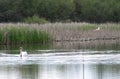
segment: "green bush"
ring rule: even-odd
[[[22,15],[20,11],[20,7],[21,3],[20,5],[21,1],[22,0],[14,0],[16,1],[12,0],[0,0],[0,22],[12,22],[10,21],[14,22],[19,21],[22,19]]]
[[[43,18],[39,18],[39,17],[35,15],[31,17],[29,17],[24,19],[24,22],[29,23],[40,23],[38,24],[48,23],[48,21],[47,20]]]
[[[69,19],[71,15],[75,8],[74,6],[74,2],[73,1],[75,0],[40,0],[39,8],[38,11],[38,15],[41,16],[42,16],[48,19],[53,22],[55,21],[59,21]]]
[[[120,1],[118,0],[108,0],[110,1],[106,0],[81,0],[81,16],[82,20],[90,22],[109,22],[107,21],[112,22],[112,21],[115,22],[119,22],[120,21],[120,17],[119,19],[120,16],[119,11],[120,13],[120,9],[117,8],[120,8],[120,6],[117,5],[120,5]]]

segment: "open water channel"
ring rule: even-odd
[[[0,79],[116,79],[120,78],[120,51],[118,50],[97,50],[81,49],[63,50],[54,49],[44,50],[38,50],[40,49],[34,50],[27,50],[28,54],[26,57],[22,58],[21,58],[19,54],[19,50],[15,50],[11,49],[13,50],[0,50]]]

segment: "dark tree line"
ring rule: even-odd
[[[36,15],[37,16],[40,18],[44,18],[49,21],[51,22],[62,21],[62,22],[67,21],[75,21],[82,22],[80,21],[93,22],[119,22],[120,20],[120,0],[0,0],[0,22],[20,22],[24,20],[26,18],[31,17]]]

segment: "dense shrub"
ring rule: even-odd
[[[112,22],[112,21],[116,22],[120,21],[120,17],[119,19],[120,16],[119,11],[120,13],[120,9],[117,8],[120,8],[120,1],[118,0],[81,0],[81,16],[82,20],[90,22],[108,22],[106,21]]]
[[[51,21],[56,21],[68,19],[70,18],[70,16],[74,10],[74,5],[73,0],[40,0],[39,8],[38,13],[39,15],[49,19]]]
[[[20,13],[20,7],[21,3],[20,5],[21,1],[22,0],[0,0],[0,22],[4,22],[15,21],[20,21],[22,17]]]
[[[119,22],[120,20],[120,0],[0,0],[0,22],[14,22],[23,21],[24,18],[33,17],[34,15],[38,15],[38,17],[42,17],[47,19],[48,20],[52,22],[61,21],[63,22],[67,20],[78,21],[96,22]]]
[[[25,18],[23,21],[23,22],[28,23],[36,23],[41,24],[48,23],[48,21],[44,18],[39,18],[39,16],[33,15],[35,16]]]

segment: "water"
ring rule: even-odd
[[[27,57],[21,58],[18,53],[20,51],[16,50],[1,50],[0,53],[0,79],[118,79],[120,76],[120,51],[118,50],[107,50],[103,51],[87,50],[34,50],[27,52],[29,53]],[[11,55],[11,52],[15,52],[13,53]]]

